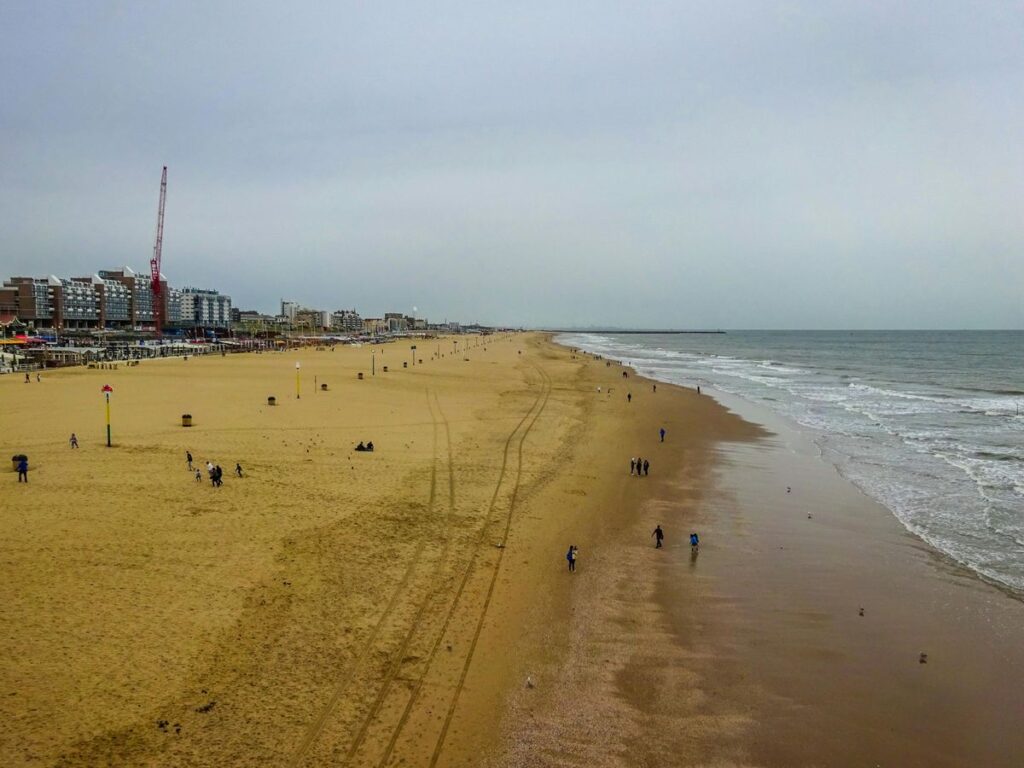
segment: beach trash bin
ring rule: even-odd
[[[408,366],[408,365],[407,361],[403,361],[403,368],[407,368]]]
[[[388,366],[384,365],[382,369],[384,373],[385,372],[388,372]]]
[[[192,414],[182,414],[181,419],[182,423],[182,427],[192,427]]]
[[[276,406],[276,397],[272,396],[267,397],[267,404],[270,406]]]
[[[359,380],[363,380],[364,376],[363,372],[358,372],[357,375],[357,379]]]
[[[19,454],[12,456],[12,467],[13,471],[17,472],[19,464],[23,460],[27,461],[27,456],[23,454]]]
[[[320,386],[321,391],[328,391],[328,386],[326,383],[322,383]]]

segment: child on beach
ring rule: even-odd
[[[69,440],[71,449],[76,449],[79,447],[77,437],[75,433],[72,433]]]
[[[243,472],[240,463],[236,463],[235,472],[236,476],[240,478],[243,476]]]
[[[195,480],[198,484],[202,482],[202,477],[201,472],[197,467],[195,470]]]
[[[694,532],[690,534],[691,550],[696,551],[699,547],[699,538],[697,533]]]

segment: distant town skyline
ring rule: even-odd
[[[271,311],[284,295],[323,310],[356,305],[366,315],[398,310],[496,325],[691,328],[1024,328],[1024,102],[1024,9],[998,2],[818,3],[438,3],[417,7],[351,3],[251,4],[244,12],[218,0],[195,8],[9,3],[0,9],[0,275],[78,275],[99,265],[144,270],[152,252],[161,166],[169,166],[162,270],[174,285],[214,286],[231,294],[235,307]]]

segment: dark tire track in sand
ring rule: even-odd
[[[517,454],[515,478],[507,512],[500,546],[483,607],[479,615],[469,650],[467,655],[432,756],[429,764],[430,768],[434,768],[438,762],[466,680],[493,595],[499,574],[521,482],[523,458],[523,446],[526,438],[546,406],[552,390],[551,379],[541,366],[531,363],[541,376],[542,390],[537,399],[543,397],[540,406],[533,414],[528,425],[520,436],[516,450]],[[510,440],[506,445],[506,462],[507,457]],[[499,493],[496,487],[495,500]]]
[[[336,685],[330,698],[308,730],[301,743],[289,763],[290,768],[299,768],[312,747],[316,743],[323,731],[329,717],[336,707],[342,696],[355,678],[358,671],[370,657],[382,628],[395,609],[420,561],[427,542],[425,537],[419,544],[414,555],[406,569],[402,578],[356,659]],[[432,463],[428,506],[433,509],[436,495],[438,446],[438,423],[430,404],[430,392],[427,399],[433,426]]]
[[[541,376],[542,386],[530,407],[507,438],[503,450],[503,456],[498,478],[469,562],[466,567],[462,579],[449,608],[446,618],[432,646],[421,675],[415,680],[410,696],[396,725],[383,755],[377,764],[379,768],[386,766],[392,755],[402,732],[410,716],[443,639],[447,632],[463,594],[476,565],[477,558],[491,522],[491,515],[495,508],[506,475],[510,450],[513,440],[529,419],[529,423],[519,437],[518,454],[520,458],[515,485],[517,489],[521,470],[522,443],[546,404],[551,389],[545,373],[538,367]],[[455,695],[457,699],[462,684],[461,680]],[[511,518],[511,506],[508,514]],[[485,603],[484,612],[488,609]],[[508,528],[506,524],[506,537]]]
[[[426,595],[405,635],[402,644],[392,657],[387,674],[368,713],[363,720],[361,725],[347,752],[345,760],[349,762],[353,759],[365,740],[371,725],[377,718],[394,681],[399,677],[409,647],[437,590],[433,590]],[[435,487],[438,454],[436,449],[438,421],[445,429],[448,460],[448,477],[449,481],[448,504],[444,529],[444,542],[442,552],[432,574],[431,581],[436,581],[444,569],[451,541],[450,530],[451,522],[455,512],[455,484],[452,447],[449,425],[435,392],[431,406],[431,394],[428,390],[428,404],[435,427],[434,458],[432,481],[432,488],[429,511],[433,512],[436,498]],[[435,407],[437,414],[435,418],[434,411]]]

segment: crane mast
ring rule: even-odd
[[[167,167],[164,165],[162,172],[155,241],[153,251],[153,256],[150,262],[151,270],[151,288],[152,292],[155,329],[158,335],[162,334],[166,312],[166,298],[163,294],[163,287],[161,283],[161,269],[162,247],[167,180]]]

